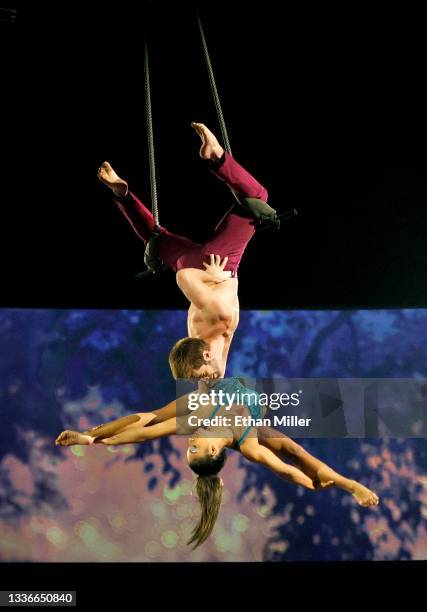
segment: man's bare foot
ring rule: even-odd
[[[60,434],[55,441],[55,445],[67,446],[76,445],[88,445],[92,443],[94,439],[91,436],[82,434],[76,431],[66,430]]]
[[[354,498],[355,498],[359,505],[367,507],[379,504],[379,497],[372,491],[363,485],[355,481],[354,482],[354,486],[352,494]]]
[[[123,198],[127,194],[128,190],[128,184],[116,174],[109,162],[106,161],[101,164],[97,174],[99,179],[113,191],[114,195],[118,198]]]
[[[196,123],[194,122],[190,124],[195,130],[202,140],[202,144],[200,150],[200,156],[204,159],[208,159],[214,161],[218,161],[224,153],[224,150],[219,143],[217,139],[214,135],[205,125],[201,123]]]

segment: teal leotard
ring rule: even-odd
[[[245,386],[241,382],[237,377],[230,377],[232,378],[221,379],[210,387],[216,391],[222,390],[223,392],[228,394],[239,393],[240,397],[243,393],[250,394],[250,397],[246,397],[243,403],[248,409],[250,416],[254,419],[262,418],[263,415],[262,408],[259,404],[259,396],[256,391]],[[237,446],[240,446],[247,436],[252,428],[253,427],[249,425],[237,441]],[[208,418],[211,419],[216,416],[222,406],[219,403]],[[236,403],[241,403],[243,402],[237,401]]]

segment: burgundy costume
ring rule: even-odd
[[[165,265],[175,271],[185,268],[193,268],[204,269],[203,262],[209,260],[209,254],[221,255],[221,259],[227,256],[228,260],[225,270],[232,272],[232,276],[236,276],[238,267],[246,247],[255,232],[255,228],[252,219],[245,214],[242,207],[236,203],[225,215],[218,224],[209,240],[203,244],[199,244],[187,238],[170,232],[162,227],[156,242],[156,248],[158,255]],[[229,186],[236,194],[244,197],[257,198],[266,202],[268,198],[267,190],[259,183],[241,166],[234,159],[230,154],[225,153],[217,164],[210,163],[211,171]],[[146,243],[154,229],[154,220],[152,214],[134,194],[129,192],[126,197],[117,202],[118,206],[130,223],[139,237]]]

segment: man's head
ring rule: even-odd
[[[199,378],[219,378],[221,375],[221,365],[218,359],[212,355],[209,344],[205,341],[201,339],[188,337],[180,340],[173,346],[169,356],[169,363],[174,379],[184,378],[182,379]]]

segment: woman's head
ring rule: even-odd
[[[190,438],[187,457],[190,468],[198,475],[196,483],[196,491],[201,508],[201,515],[200,520],[194,529],[188,544],[194,544],[194,549],[208,538],[212,531],[219,513],[221,504],[223,484],[221,479],[217,474],[224,466],[226,459],[226,450],[224,446],[217,445],[217,439],[201,438]]]

